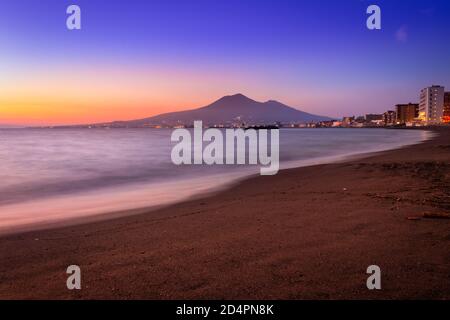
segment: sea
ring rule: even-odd
[[[227,187],[249,176],[259,174],[261,165],[174,165],[171,159],[171,152],[176,142],[171,142],[172,129],[152,129],[148,128],[124,129],[71,129],[11,128],[0,130],[0,233],[23,229],[29,229],[91,217],[106,217],[132,209],[155,208],[214,192]],[[362,154],[398,148],[426,140],[431,136],[430,132],[419,130],[402,130],[361,128],[355,129],[335,128],[280,129],[280,169],[341,161]]]

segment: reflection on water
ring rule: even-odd
[[[259,173],[259,166],[174,166],[169,155],[174,144],[170,140],[171,130],[133,129],[0,129],[0,230],[18,225],[47,222],[118,210],[165,204],[222,186],[246,175]],[[426,139],[426,132],[413,130],[349,129],[282,129],[280,133],[280,152],[281,168],[330,161],[347,155],[388,149]]]

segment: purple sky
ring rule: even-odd
[[[450,0],[403,1],[297,1],[228,0],[224,1],[159,1],[41,0],[3,0],[0,4],[0,84],[6,92],[0,99],[0,123],[65,123],[139,118],[159,113],[203,106],[222,96],[239,92],[259,101],[275,99],[308,112],[336,117],[382,112],[404,102],[417,102],[420,88],[434,84],[445,85],[450,92]],[[82,11],[82,31],[68,31],[65,25],[66,9],[69,4],[78,4]],[[371,31],[366,28],[366,7],[371,4],[380,5],[382,12],[382,29]]]

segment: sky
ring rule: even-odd
[[[117,1],[91,0],[0,0],[0,124],[45,125],[88,123],[143,118],[161,113],[195,108],[207,105],[225,95],[240,93],[259,101],[276,100],[307,112],[339,118],[343,116],[383,112],[394,107],[397,103],[417,102],[420,89],[435,83],[450,89],[450,0],[370,0],[294,0],[139,0]],[[381,30],[370,30],[366,28],[367,6],[375,4],[381,8]],[[81,30],[67,30],[67,6],[75,4],[81,8]]]

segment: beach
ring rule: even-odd
[[[283,170],[274,176],[260,176],[249,178],[226,190],[201,198],[197,198],[160,209],[112,219],[4,236],[0,237],[0,298],[5,299],[450,299],[450,219],[438,217],[450,214],[450,129],[435,129],[437,136],[424,143],[372,154],[343,162]],[[371,265],[380,266],[382,276],[382,290],[368,290],[366,286],[366,268]],[[66,286],[68,265],[80,265],[82,277],[82,289],[69,291]]]

